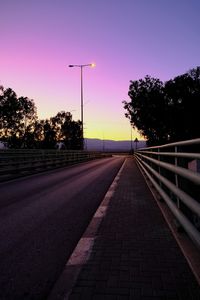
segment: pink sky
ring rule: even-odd
[[[10,87],[20,96],[26,96],[35,100],[39,118],[48,118],[55,115],[62,110],[71,111],[75,120],[80,119],[80,68],[68,68],[68,64],[84,64],[95,62],[97,67],[92,69],[88,67],[84,69],[84,123],[86,137],[120,140],[128,140],[132,136],[129,121],[125,118],[122,100],[129,100],[127,95],[130,81],[142,78],[147,74],[158,78],[164,81],[183,73],[199,65],[200,41],[199,29],[200,25],[200,2],[196,0],[167,0],[100,0],[57,0],[0,0],[1,7],[0,14],[1,41],[0,58],[0,84],[6,87]],[[133,138],[138,137],[137,131],[133,131]]]

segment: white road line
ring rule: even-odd
[[[86,264],[90,257],[97,233],[97,231],[102,221],[106,214],[109,203],[114,194],[123,169],[126,162],[126,158],[121,167],[111,185],[100,205],[83,235],[70,257],[64,269],[62,274],[56,283],[51,293],[48,298],[48,300],[67,300],[82,268],[84,264]],[[63,288],[63,282],[67,277],[67,292],[64,293],[63,291],[59,290],[59,288]]]
[[[81,238],[70,258],[68,261],[67,266],[74,265],[80,265],[78,266],[85,264],[87,261],[89,259],[93,244],[94,244],[94,238]]]
[[[116,181],[117,180],[119,180],[120,176],[125,164],[126,160],[125,160],[111,185],[104,198],[101,204],[94,215],[83,236],[79,241],[77,245],[67,263],[66,266],[71,265],[77,265],[77,262],[80,262],[79,265],[82,265],[86,263],[89,258],[94,242],[98,228],[100,225],[103,218],[106,214],[110,199],[112,198],[117,186]],[[93,230],[92,231],[94,235],[94,236],[89,238],[83,237],[86,236],[86,232],[91,231],[90,229],[91,225]],[[94,222],[96,218],[98,218],[98,222]],[[104,205],[104,201],[106,201],[106,206]],[[94,226],[96,227],[94,231]]]

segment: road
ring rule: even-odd
[[[59,169],[41,174],[35,175],[5,183],[0,184],[0,300],[21,300],[25,299],[38,300],[42,300],[46,299],[57,278],[58,278],[77,243],[86,228],[108,189],[124,160],[124,157],[113,157],[80,164],[75,166]]]

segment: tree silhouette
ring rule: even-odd
[[[71,113],[62,111],[55,116],[45,120],[38,120],[36,107],[33,100],[26,97],[17,97],[16,93],[11,88],[5,89],[0,85],[0,139],[7,142],[10,148],[37,148],[54,149],[57,142],[64,142],[66,149],[83,149],[81,130],[81,121],[73,121]]]
[[[169,108],[168,117],[168,121],[170,129],[169,135],[172,141],[195,138],[199,136],[200,132],[199,113],[200,89],[200,67],[195,68],[197,69],[193,69],[187,73],[176,77],[172,80],[165,83],[165,92],[168,99],[168,110]]]
[[[128,102],[124,101],[124,107],[127,111],[126,115],[130,120],[132,126],[137,128],[143,136],[147,137],[150,144],[155,143],[158,141],[163,141],[167,138],[166,127],[166,101],[164,93],[164,88],[163,84],[159,79],[151,78],[150,76],[146,76],[143,81],[141,78],[139,81],[131,81],[128,94],[132,101]]]
[[[82,122],[78,121],[77,122],[72,120],[72,114],[69,112],[60,111],[55,117],[51,118],[51,121],[57,133],[57,141],[63,142],[65,145],[66,149],[82,149],[82,140],[81,127],[81,123]]]
[[[31,126],[35,121],[37,117],[36,113],[36,109],[35,105],[33,101],[26,97],[22,97],[18,98],[16,94],[13,90],[9,88],[5,90],[1,87],[0,104],[0,138],[9,142],[9,147],[17,147],[17,148],[21,147],[25,144],[27,129],[28,127],[31,131]]]
[[[130,102],[126,101],[123,101],[124,107],[127,111],[125,115],[130,119],[132,126],[138,129],[143,136],[147,138],[149,145],[153,145],[199,137],[200,127],[198,120],[199,110],[198,111],[200,96],[200,67],[195,68],[186,73],[164,83],[158,79],[147,76],[143,79],[136,81],[131,81],[128,94],[131,100]]]

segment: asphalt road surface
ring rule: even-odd
[[[64,168],[41,174],[35,175],[5,183],[0,183],[0,300],[21,300],[26,299],[37,300],[43,300],[47,298],[55,282],[61,273],[67,261],[90,221],[92,217],[102,200],[114,178],[124,161],[124,157],[112,157],[80,164],[70,167]]]

